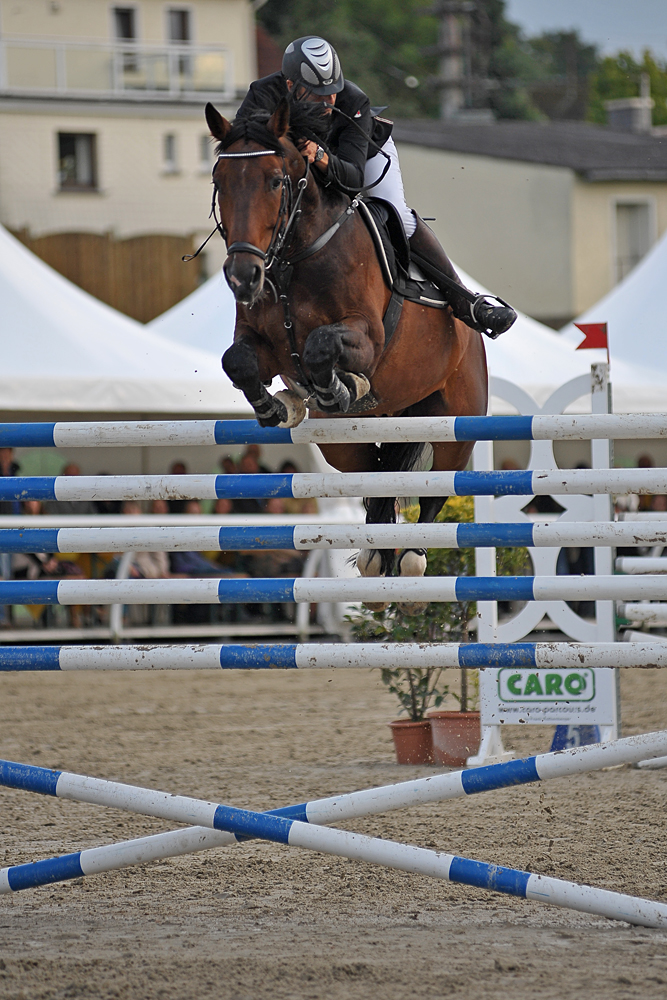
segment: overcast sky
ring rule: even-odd
[[[621,48],[630,49],[639,55],[644,48],[649,48],[663,59],[667,57],[667,0],[506,0],[506,15],[509,20],[522,26],[526,34],[533,35],[546,30],[578,28],[584,40],[597,44],[604,54],[617,52]]]

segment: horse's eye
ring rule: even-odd
[[[282,181],[282,177],[276,176],[271,179],[270,184],[270,190],[276,190],[281,187]]]

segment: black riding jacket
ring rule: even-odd
[[[356,191],[363,189],[365,162],[377,154],[377,145],[369,145],[369,138],[381,148],[392,132],[392,123],[372,116],[369,98],[361,89],[349,81],[345,81],[343,90],[336,95],[336,102],[332,115],[331,129],[327,140],[330,152],[326,176],[329,180]],[[284,75],[279,71],[252,83],[236,117],[241,117],[261,108],[273,112],[282,98],[289,95]],[[344,117],[336,109],[348,116]]]

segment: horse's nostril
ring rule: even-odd
[[[253,269],[251,281],[252,287],[257,287],[261,280],[261,267],[256,265]]]

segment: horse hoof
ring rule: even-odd
[[[426,551],[422,549],[405,549],[400,555],[398,561],[398,572],[400,576],[406,576],[415,577],[424,576],[426,570],[427,562]]]
[[[372,612],[382,612],[386,610],[389,606],[389,602],[363,602],[363,606],[368,610]]]
[[[357,402],[362,399],[370,393],[371,388],[369,380],[363,375],[345,371],[345,372],[340,371],[339,376],[350,392],[352,399],[352,404]]]
[[[275,393],[274,400],[281,402],[284,406],[287,412],[287,417],[277,425],[282,428],[290,428],[298,426],[306,417],[306,406],[304,401],[296,392],[289,390],[282,390]]]
[[[423,614],[429,605],[425,602],[421,603],[400,603],[397,605],[398,609],[402,614],[410,616],[415,616]]]
[[[356,560],[356,566],[362,577],[377,577],[382,575],[381,570],[381,556],[379,550],[361,550],[358,554]]]

